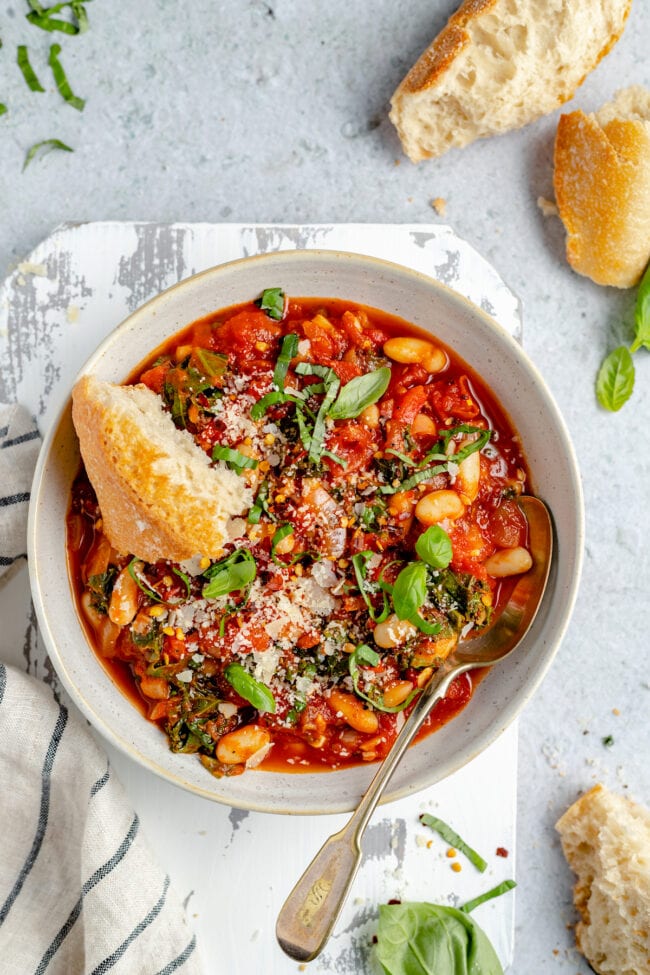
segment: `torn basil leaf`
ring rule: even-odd
[[[252,677],[241,664],[231,663],[225,668],[224,673],[227,681],[239,695],[247,701],[261,713],[276,713],[276,704],[274,696],[270,689],[263,683]]]
[[[210,566],[203,574],[209,581],[203,588],[202,594],[205,599],[214,599],[242,589],[254,581],[257,574],[256,561],[248,549],[238,549],[226,558]]]
[[[387,367],[382,367],[374,371],[354,378],[344,385],[329,411],[329,416],[333,419],[338,420],[358,417],[367,407],[377,402],[387,389],[391,378],[391,370]]]
[[[447,567],[451,561],[453,553],[452,544],[448,534],[438,525],[432,525],[417,539],[415,547],[417,553],[423,561],[432,567],[438,569]]]
[[[255,304],[271,318],[277,321],[281,321],[284,316],[285,304],[285,295],[282,289],[278,287],[263,290],[261,297],[255,300]]]
[[[79,97],[74,95],[71,88],[64,70],[58,58],[62,47],[58,44],[53,44],[50,48],[50,52],[48,62],[52,70],[55,82],[58,90],[64,100],[73,107],[79,111],[83,111],[85,104],[85,100]]]
[[[602,363],[596,381],[596,392],[598,400],[605,409],[615,412],[619,410],[631,396],[634,387],[635,373],[634,365],[630,351],[626,346],[620,346],[609,354]]]
[[[60,140],[54,138],[41,141],[30,147],[26,154],[23,166],[23,172],[38,153],[42,156],[53,150],[60,150],[68,152],[74,152],[74,150]]]
[[[34,71],[29,60],[28,50],[26,45],[19,45],[17,49],[17,63],[22,73],[26,83],[31,91],[41,92],[45,91]]]

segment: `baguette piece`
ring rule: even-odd
[[[650,91],[639,85],[617,92],[615,98],[594,114],[585,114],[580,110],[561,116],[556,134],[554,184],[559,213],[567,231],[566,257],[573,269],[600,284],[626,288],[638,283],[650,258]]]
[[[104,534],[119,553],[133,555],[148,562],[166,559],[177,562],[199,555],[213,557],[218,556],[229,534],[229,518],[242,514],[252,503],[251,493],[241,478],[222,463],[214,466],[188,432],[177,429],[169,413],[165,412],[160,397],[143,385],[119,386],[84,375],[73,389],[73,419],[87,473],[96,493],[102,514]]]
[[[452,147],[461,147],[479,138],[515,129],[552,110],[571,98],[579,85],[621,36],[632,0],[465,0],[399,85],[392,98],[390,117],[397,129],[405,152],[413,162],[440,155]]]
[[[601,975],[648,975],[650,971],[650,811],[597,785],[575,802],[555,825],[561,837],[564,854],[578,878],[574,891],[574,901],[581,919],[576,928],[576,944],[595,971]]]

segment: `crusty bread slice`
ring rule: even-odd
[[[392,98],[390,117],[397,129],[405,152],[413,162],[444,153],[449,148],[463,146],[477,139],[517,128],[553,110],[572,97],[577,87],[621,36],[632,0],[465,0],[397,88]]]
[[[618,92],[615,98],[593,115],[577,111],[561,116],[556,136],[554,184],[559,213],[567,231],[567,259],[575,270],[601,284],[624,288],[637,284],[650,258],[650,92],[639,85]]]
[[[574,891],[574,900],[581,919],[576,928],[576,940],[579,949],[599,975],[648,975],[650,971],[650,811],[597,785],[572,805],[556,824],[566,858],[578,878]]]
[[[170,414],[164,411],[160,397],[143,385],[121,386],[83,376],[73,390],[73,421],[79,438],[82,457],[90,480],[96,492],[103,519],[103,531],[115,549],[122,554],[129,553],[149,562],[165,559],[181,561],[198,554],[213,557],[218,555],[228,535],[229,518],[243,513],[252,503],[251,493],[239,476],[220,463],[215,466],[187,432],[176,428]]]

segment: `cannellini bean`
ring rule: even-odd
[[[489,575],[499,578],[525,573],[532,567],[533,561],[529,552],[524,547],[516,547],[514,548],[507,548],[499,550],[487,559],[485,563],[485,568]]]
[[[142,692],[146,697],[157,700],[166,700],[169,696],[169,686],[168,681],[160,677],[153,677],[145,675],[140,680],[140,688]]]
[[[435,436],[437,432],[437,426],[431,417],[422,413],[416,415],[411,426],[411,433],[415,436]]]
[[[375,712],[366,709],[361,701],[353,695],[333,689],[330,694],[329,703],[334,710],[342,715],[345,721],[354,729],[362,733],[376,733],[379,726],[378,718]]]
[[[175,354],[175,358],[176,362],[180,362],[191,354],[193,350],[193,346],[189,344],[182,344],[176,347]]]
[[[415,511],[416,518],[425,525],[432,525],[446,519],[455,520],[461,517],[464,512],[465,507],[458,494],[451,490],[436,490],[422,497],[416,506]]]
[[[360,422],[372,430],[379,426],[379,421],[380,415],[378,406],[375,404],[371,404],[363,410],[359,416]]]
[[[412,515],[415,502],[411,492],[397,492],[391,496],[388,505],[388,509],[391,515],[395,517]]]
[[[396,614],[391,614],[387,619],[375,627],[373,635],[375,643],[383,649],[391,649],[403,644],[416,632],[416,627],[407,620],[400,620]]]
[[[390,339],[383,345],[383,351],[389,358],[401,363],[414,363],[421,364],[428,371],[433,373],[442,371],[446,366],[447,358],[444,352],[432,343],[421,339],[410,337],[400,337]]]
[[[413,690],[413,685],[411,681],[405,680],[396,682],[383,693],[383,702],[386,707],[395,707],[403,704]]]
[[[243,726],[222,736],[217,744],[216,753],[218,760],[224,764],[231,765],[244,763],[257,752],[270,742],[270,734],[266,729],[256,725],[252,724]]]
[[[476,499],[479,490],[481,466],[479,452],[475,451],[463,460],[459,465],[455,482],[455,486],[462,501],[466,504],[470,504]]]
[[[140,590],[127,568],[123,568],[118,576],[112,591],[108,612],[109,619],[118,626],[125,626],[133,620],[138,610],[139,594]]]
[[[121,629],[113,623],[106,615],[97,611],[92,604],[92,598],[90,592],[85,592],[81,599],[82,610],[93,628],[100,654],[106,658],[112,658],[115,654],[115,645]]]

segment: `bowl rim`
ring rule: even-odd
[[[497,740],[520,714],[544,680],[564,638],[572,616],[579,588],[584,556],[585,520],[583,490],[576,453],[565,421],[545,380],[520,343],[489,313],[448,285],[418,270],[384,259],[353,252],[316,248],[273,251],[240,258],[207,268],[179,281],[150,298],[114,327],[85,361],[74,378],[72,386],[84,375],[92,373],[107,351],[162,301],[198,286],[213,277],[235,272],[241,267],[273,260],[282,263],[344,262],[358,265],[360,271],[375,266],[379,271],[413,279],[420,286],[440,292],[475,316],[504,343],[536,383],[540,394],[557,427],[570,474],[570,490],[575,516],[575,562],[570,584],[564,591],[562,618],[555,621],[551,645],[546,649],[544,663],[503,711],[502,718],[473,745],[468,743],[430,772],[425,780],[387,790],[380,804],[392,802],[435,784],[462,768]],[[343,801],[324,808],[284,808],[214,793],[174,774],[121,737],[93,707],[70,675],[50,627],[47,602],[38,571],[38,510],[44,483],[43,472],[71,405],[69,394],[53,418],[43,440],[32,482],[27,527],[27,549],[30,586],[41,633],[49,655],[67,692],[86,718],[108,741],[131,759],[167,781],[192,793],[219,803],[251,811],[293,815],[336,814],[353,810],[357,802]],[[79,632],[87,642],[83,626],[79,620]],[[189,319],[175,330],[181,330],[191,323]],[[77,610],[74,595],[70,592],[76,615]],[[370,769],[377,769],[378,763],[370,763]],[[331,775],[336,770],[314,774]],[[110,675],[99,662],[108,679]],[[128,368],[132,373],[137,363]]]

